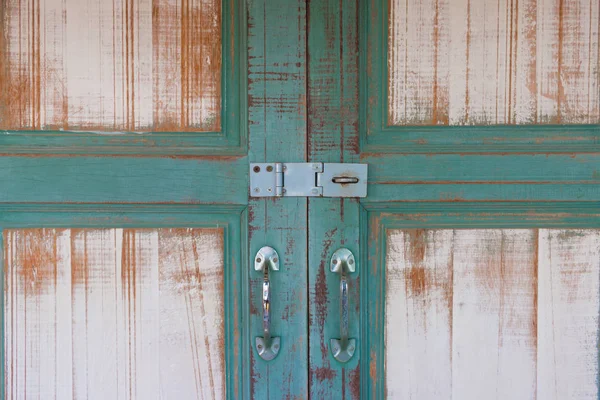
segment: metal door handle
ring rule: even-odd
[[[351,251],[345,248],[340,248],[332,255],[330,266],[330,271],[340,275],[340,332],[341,337],[338,339],[330,339],[331,350],[334,358],[338,361],[344,363],[351,359],[356,349],[356,340],[348,338],[349,314],[349,306],[348,283],[347,275],[356,271],[356,266],[354,257]]]
[[[270,312],[271,299],[269,274],[270,270],[279,271],[279,258],[277,252],[269,246],[264,246],[256,254],[254,267],[256,271],[263,271],[262,294],[263,316],[262,326],[263,324],[263,337],[255,337],[255,343],[258,354],[261,358],[267,361],[274,359],[277,355],[280,349],[280,337],[271,337],[270,326],[271,319]]]

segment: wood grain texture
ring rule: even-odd
[[[578,229],[565,229],[563,230],[540,230],[539,260],[540,264],[539,275],[538,366],[538,398],[551,400],[566,399],[598,399],[598,335],[600,300],[600,284],[599,280],[600,258],[600,234]]]
[[[450,399],[570,399],[597,398],[598,359],[597,355],[599,302],[600,234],[597,230],[519,229],[401,230],[393,229],[388,232],[386,258],[385,375],[386,397],[391,398]]]
[[[271,274],[271,328],[273,336],[281,336],[281,348],[277,358],[267,362],[258,356],[253,339],[262,335],[262,273],[254,271],[250,272],[249,300],[251,345],[249,354],[244,354],[244,360],[249,360],[250,397],[254,399],[306,399],[308,386],[307,283],[308,276],[307,199],[299,197],[279,198],[248,198],[249,252],[248,266],[253,265],[256,252],[264,245],[272,246],[280,255],[280,270]],[[280,2],[268,0],[253,0],[248,3],[248,74],[249,162],[272,162],[277,159],[293,162],[306,162],[307,99],[306,94],[307,74],[306,29],[307,17],[306,2],[302,0]]]
[[[3,3],[1,28],[2,44],[0,79],[0,128],[15,130],[173,131],[219,131],[221,124],[221,0],[89,0],[36,0],[28,1],[10,0]]]
[[[119,398],[131,399],[172,398],[225,398],[223,295],[223,234],[221,229],[25,229],[5,231],[5,276],[4,293],[5,399],[41,398],[48,399],[84,398],[88,399]]]
[[[600,68],[599,47],[600,7],[597,0],[458,0],[390,0],[388,40],[388,124],[393,125],[483,125],[506,124],[593,124],[600,122]]]
[[[358,27],[356,23],[358,16],[358,0],[313,0],[308,3],[308,100],[308,161],[319,162],[358,162]],[[360,205],[357,199],[308,198],[309,254],[308,270],[309,346],[309,399],[359,399],[361,374],[360,345],[351,360],[343,365],[331,357],[330,339],[340,337],[339,276],[330,272],[329,261],[334,251],[341,246],[351,249],[356,259],[360,260],[359,237],[359,217]],[[357,272],[349,277],[350,298],[349,319],[349,337],[360,339],[360,279],[362,265]]]

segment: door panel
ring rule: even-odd
[[[594,0],[498,2],[463,0],[455,2],[421,0],[407,1],[366,0],[362,2],[361,36],[361,90],[360,101],[361,151],[380,153],[451,153],[464,154],[485,152],[516,153],[535,153],[588,152],[596,142],[600,120],[598,61],[599,48],[598,33],[599,10]]]
[[[71,397],[102,398],[152,398],[158,394],[164,398],[225,398],[224,287],[223,228],[179,229],[13,229],[4,231],[5,255],[5,272],[4,333],[6,398],[67,398]]]
[[[245,102],[245,69],[241,61],[246,53],[242,37],[245,13],[235,0],[184,1],[158,0],[81,1],[41,0],[30,2],[7,1],[0,9],[3,21],[0,43],[0,129],[12,131],[12,135],[0,137],[0,146],[18,152],[181,154],[245,153]],[[134,133],[153,132],[151,136]],[[110,137],[97,132],[111,132]]]
[[[370,252],[363,290],[368,297],[360,311],[368,316],[364,332],[368,339],[371,378],[365,382],[372,398],[445,398],[476,399],[484,397],[506,398],[573,399],[597,397],[599,318],[600,234],[598,230],[598,214],[585,205],[563,208],[556,205],[520,207],[505,203],[479,211],[477,204],[439,206],[422,209],[418,206],[404,207],[393,213],[369,212]],[[568,209],[582,216],[579,220],[570,216]]]
[[[310,328],[311,396],[321,398],[458,398],[597,398],[598,297],[598,185],[600,118],[598,107],[598,3],[586,1],[506,2],[450,2],[369,0],[345,3],[324,0],[309,2],[309,161],[358,160],[369,165],[368,192],[355,209],[352,200],[309,199],[309,266]],[[333,359],[329,341],[339,330],[339,279],[327,272],[332,253],[341,246],[359,254],[355,273],[350,276],[349,334],[356,335],[358,350],[346,364]],[[359,294],[351,291],[355,283],[361,286]]]
[[[389,3],[388,78],[388,124],[393,125],[483,125],[506,124],[595,124],[600,122],[598,35],[599,9],[596,0],[558,1],[438,1],[420,0],[404,1],[396,0]]]

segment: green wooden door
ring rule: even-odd
[[[599,193],[598,188],[600,120],[598,1],[518,1],[367,0],[363,1],[309,1],[308,52],[308,157],[311,161],[368,163],[369,169],[368,196],[363,199],[309,199],[309,382],[311,398],[470,399],[562,399],[599,398],[598,373],[600,244]],[[359,261],[349,281],[350,337],[357,339],[357,352],[345,365],[332,357],[329,340],[340,336],[340,279],[329,270],[329,258],[339,246],[351,249]]]
[[[306,144],[306,12],[304,3],[277,4],[267,1],[209,0],[91,0],[38,0],[30,2],[4,1],[0,3],[0,225],[3,233],[2,398],[91,399],[301,398],[306,396],[308,369],[306,266],[306,199],[248,200],[248,164],[252,161],[269,161],[275,156],[287,161],[304,161]],[[272,334],[282,338],[282,352],[269,363],[257,356],[255,338],[262,335],[262,275],[253,269],[256,251],[267,244],[281,254],[281,269],[271,275]]]

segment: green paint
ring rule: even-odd
[[[360,205],[356,199],[310,198],[309,203],[308,221],[309,337],[309,389],[310,397],[316,399],[357,399],[361,372],[360,361],[361,341],[360,337],[359,284],[365,266],[358,261],[357,271],[349,276],[349,336],[357,340],[357,350],[352,358],[344,365],[333,358],[330,346],[330,339],[340,337],[340,278],[330,271],[330,258],[339,247],[346,247],[352,251],[357,261],[360,260],[358,213]],[[309,3],[308,51],[309,55],[309,79],[308,83],[309,109],[308,129],[309,141],[308,160],[318,162],[358,162],[357,146],[358,140],[358,49],[356,25],[358,6],[356,1],[314,0]]]
[[[276,358],[267,362],[259,357],[254,346],[254,337],[262,334],[262,273],[250,271],[250,350],[246,355],[251,377],[251,397],[257,399],[306,398],[308,379],[307,306],[307,198],[256,198],[249,201],[249,219],[250,245],[246,268],[253,266],[253,257],[261,247],[267,245],[273,247],[280,255],[280,270],[271,274],[271,321],[272,335],[281,337],[281,348]],[[248,5],[249,21],[249,158],[251,162],[283,161],[288,162],[301,162],[306,160],[306,13],[305,2],[300,0],[281,2],[266,0],[251,0]]]

